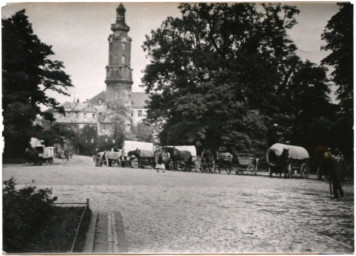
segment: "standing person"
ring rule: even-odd
[[[162,155],[162,150],[158,150],[157,154],[155,158],[156,162],[156,166],[155,167],[157,171],[158,173],[160,169],[161,170],[163,171],[161,172],[165,172],[165,168]]]
[[[340,195],[341,199],[344,195],[344,192],[340,183],[338,175],[339,175],[338,170],[337,161],[337,157],[331,153],[331,149],[329,147],[326,153],[325,151],[324,158],[324,169],[325,173],[328,178],[330,186],[330,191],[334,196],[334,198],[339,198]]]

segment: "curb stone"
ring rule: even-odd
[[[83,252],[93,252],[94,250],[94,246],[95,232],[98,218],[98,214],[96,212],[92,212],[91,220],[90,221],[89,228],[86,235],[86,239]]]

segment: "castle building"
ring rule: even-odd
[[[145,107],[149,95],[139,92],[132,92],[132,87],[131,50],[131,39],[128,35],[130,28],[125,21],[125,9],[121,3],[116,10],[116,22],[111,25],[112,34],[108,36],[109,48],[109,53],[108,64],[106,67],[106,80],[105,78],[106,89],[85,102],[81,103],[77,102],[65,102],[63,105],[65,112],[65,116],[57,112],[53,113],[55,118],[58,123],[75,127],[79,129],[87,125],[97,127],[97,131],[98,135],[110,135],[113,131],[113,121],[108,117],[109,105],[115,103],[122,105],[128,110],[129,115],[125,122],[125,130],[129,131],[132,125],[137,126],[146,117],[147,111]]]

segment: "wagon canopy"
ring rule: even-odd
[[[288,145],[279,143],[275,143],[277,144],[273,144],[268,150],[267,149],[266,156],[268,160],[268,154],[270,151],[274,151],[274,153],[278,156],[280,156],[282,153],[283,149],[289,149],[289,156],[291,159],[300,160],[308,159],[309,157],[309,155],[306,149],[302,147],[298,146]]]
[[[136,141],[131,141],[125,140],[123,146],[124,155],[127,156],[127,154],[129,151],[133,151],[137,149],[142,150],[154,152],[154,147],[153,143],[144,142]]]
[[[144,150],[140,150],[139,152],[139,156],[142,157],[146,158],[150,158],[154,157],[154,152],[152,151]]]

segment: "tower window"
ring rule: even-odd
[[[123,55],[121,59],[122,61],[121,60],[122,64],[126,64],[126,57]]]
[[[124,42],[122,42],[122,50],[126,50],[126,43]]]
[[[141,117],[142,115],[142,110],[138,110],[138,117]]]

